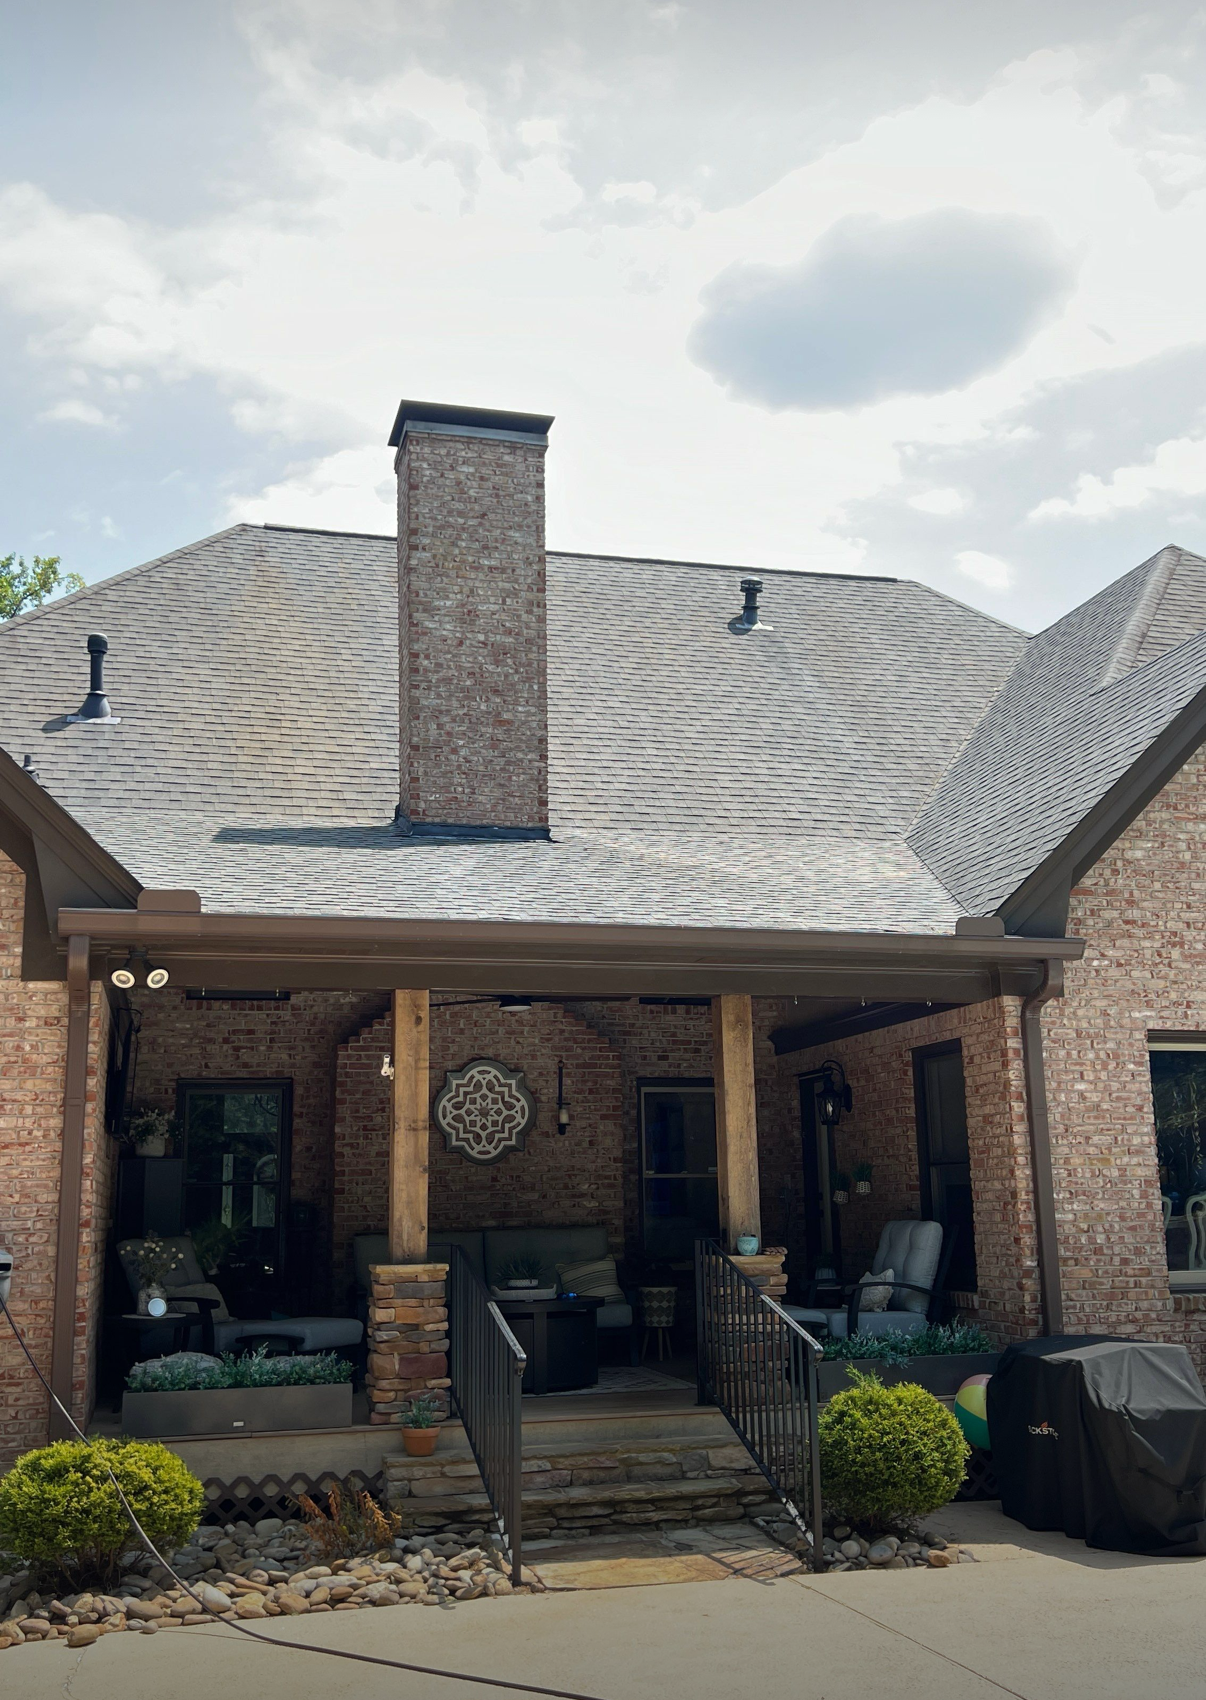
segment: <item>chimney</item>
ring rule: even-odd
[[[551,417],[405,401],[401,404],[389,443],[397,448],[400,678],[400,830],[418,835],[475,838],[548,838],[544,459]]]

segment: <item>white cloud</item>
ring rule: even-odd
[[[955,559],[959,572],[989,590],[997,592],[1008,590],[1013,584],[1013,571],[1009,564],[994,555],[975,550],[965,550],[957,553]]]
[[[341,529],[389,535],[396,530],[395,487],[392,466],[393,451],[388,448],[365,448],[341,451],[310,464],[290,469],[286,478],[254,495],[234,497],[228,502],[227,522],[277,523],[324,529]]]
[[[1150,461],[1117,468],[1108,482],[1091,473],[1080,475],[1073,499],[1050,497],[1033,508],[1028,517],[1035,521],[1062,518],[1105,519],[1123,510],[1138,508],[1159,495],[1195,495],[1206,492],[1206,438],[1182,437],[1161,442]]]
[[[959,514],[966,510],[969,504],[965,494],[952,487],[940,487],[908,497],[908,505],[922,512],[941,517]]]
[[[111,427],[116,420],[93,404],[76,398],[69,398],[55,404],[39,413],[38,418],[46,422],[66,422],[98,427]]]

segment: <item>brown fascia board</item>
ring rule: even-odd
[[[166,912],[144,907],[137,910],[61,909],[59,935],[87,934],[97,956],[143,945],[171,969],[175,984],[230,985],[426,987],[506,991],[716,994],[728,990],[970,1002],[1004,989],[1023,992],[1038,982],[1044,956],[1078,959],[1084,947],[1079,940],[990,939],[944,935],[857,934],[546,923],[397,920]]]
[[[1174,718],[1124,774],[1079,821],[1075,828],[997,909],[1010,934],[1033,937],[1065,930],[1071,888],[1103,855],[1206,741],[1206,687],[1202,688]]]
[[[85,828],[6,752],[0,749],[0,808],[27,832],[36,845],[40,845],[96,893],[98,897],[118,903],[136,903],[142,885],[87,832]]]

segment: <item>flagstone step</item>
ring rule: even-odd
[[[533,1539],[553,1534],[580,1537],[599,1532],[646,1527],[732,1522],[769,1511],[766,1486],[761,1477],[721,1475],[687,1479],[613,1482],[609,1484],[561,1485],[540,1489],[526,1486],[521,1494],[524,1538]],[[391,1507],[400,1515],[405,1533],[465,1532],[494,1525],[490,1501],[483,1490],[390,1497]]]

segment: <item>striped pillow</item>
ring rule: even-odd
[[[561,1291],[582,1296],[598,1297],[606,1302],[623,1302],[624,1296],[618,1282],[615,1258],[610,1255],[601,1259],[577,1263],[556,1264]]]

